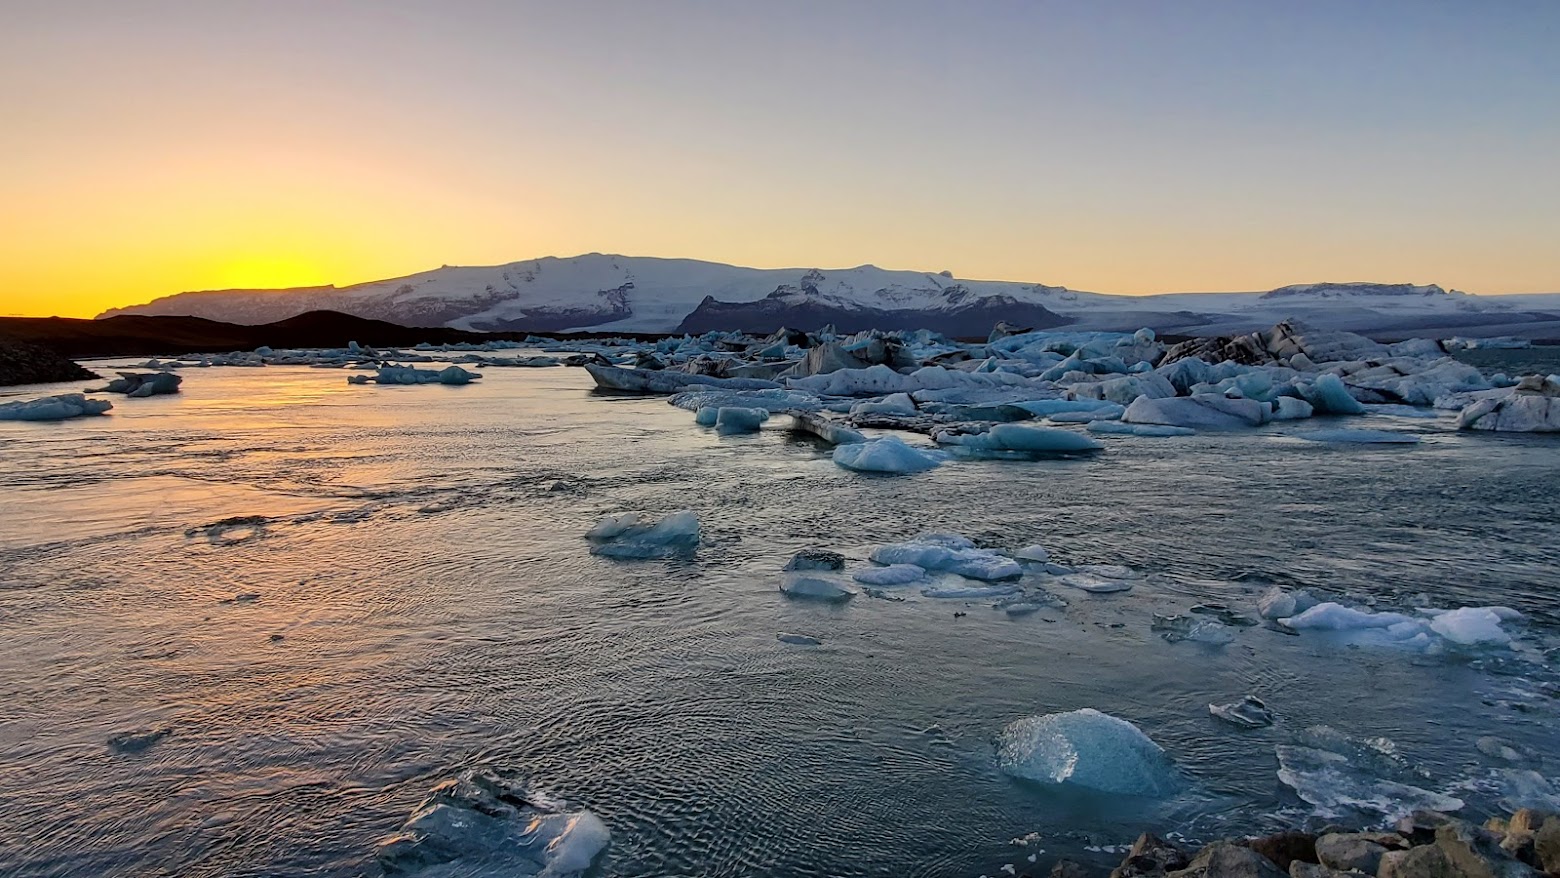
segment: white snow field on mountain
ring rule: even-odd
[[[1560,338],[1560,293],[1488,296],[1407,283],[1324,283],[1287,286],[1263,292],[1189,293],[1131,296],[1077,291],[1041,283],[959,279],[950,272],[894,271],[868,265],[842,269],[757,269],[696,260],[590,254],[567,258],[551,257],[487,267],[447,266],[413,275],[340,287],[186,292],[103,313],[103,318],[123,314],[193,316],[240,324],[262,324],[322,308],[410,326],[441,326],[483,331],[704,332],[714,330],[771,331],[783,325],[810,330],[832,323],[840,331],[928,329],[959,337],[985,336],[998,320],[1029,328],[1132,331],[1145,326],[1163,334],[1211,335],[1247,332],[1296,316],[1320,327],[1377,335]]]

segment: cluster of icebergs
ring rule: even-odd
[[[1306,590],[1288,591],[1275,587],[1258,599],[1257,610],[1262,617],[1287,630],[1299,632],[1328,632],[1353,644],[1387,646],[1420,651],[1434,651],[1509,646],[1514,638],[1506,626],[1519,624],[1525,619],[1519,611],[1503,606],[1465,607],[1455,609],[1415,608],[1410,612],[1382,611],[1319,599]]]
[[[404,366],[381,366],[374,375],[361,374],[349,376],[347,380],[349,384],[408,385],[437,384],[456,386],[468,384],[482,377],[480,373],[470,372],[457,365],[452,365],[440,370],[430,370]]]
[[[845,468],[869,472],[906,473],[925,471],[953,458],[1023,458],[1090,453],[1104,447],[1094,436],[1175,437],[1207,430],[1238,430],[1321,416],[1435,417],[1438,410],[1455,410],[1464,429],[1543,432],[1560,430],[1560,378],[1489,376],[1452,358],[1441,342],[1419,339],[1388,345],[1349,333],[1317,330],[1289,320],[1261,333],[1164,345],[1150,332],[997,332],[984,344],[962,344],[929,332],[800,333],[784,329],[761,339],[738,333],[708,333],[593,354],[583,365],[602,389],[664,394],[711,426],[725,409],[748,409],[727,415],[728,432],[751,432],[767,420],[751,412],[791,415],[790,429],[808,432],[837,445],[835,461]],[[1317,442],[1414,444],[1416,437],[1402,431],[1329,428],[1298,435]],[[930,446],[862,433],[870,428],[926,435]]]

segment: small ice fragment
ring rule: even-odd
[[[1273,714],[1259,698],[1247,694],[1240,701],[1221,705],[1209,704],[1210,713],[1215,717],[1234,725],[1247,729],[1271,726],[1274,721]]]
[[[845,585],[842,579],[835,575],[823,572],[806,571],[785,574],[780,585],[781,591],[790,597],[830,601],[844,601],[854,596],[856,592]]]
[[[1132,583],[1120,580],[1105,579],[1085,573],[1075,573],[1061,576],[1059,582],[1064,585],[1093,593],[1102,594],[1129,591],[1132,587]]]
[[[1014,558],[1020,561],[1044,564],[1049,561],[1049,552],[1043,545],[1035,544],[1020,549],[1014,553]]]

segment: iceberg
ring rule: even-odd
[[[769,417],[769,413],[766,409],[728,406],[717,409],[714,425],[717,432],[724,435],[757,432]]]
[[[1429,624],[1432,631],[1449,641],[1460,646],[1506,646],[1512,641],[1510,635],[1502,629],[1503,614],[1496,608],[1486,607],[1466,607],[1437,614]]]
[[[994,550],[974,548],[972,544],[964,545],[956,541],[944,540],[939,545],[939,535],[926,535],[913,542],[880,546],[870,554],[870,560],[883,565],[912,565],[925,570],[956,574],[967,578],[988,581],[1016,579],[1022,577],[1024,570],[1018,562]]]
[[[1203,393],[1187,397],[1154,398],[1140,397],[1128,406],[1121,419],[1127,423],[1157,424],[1198,429],[1237,429],[1262,425],[1271,419],[1271,410],[1268,403],[1246,399],[1232,399],[1220,394]]]
[[[1049,551],[1042,545],[1034,544],[1020,549],[1013,553],[1014,558],[1022,562],[1029,562],[1043,564],[1049,561],[1050,557]]]
[[[855,471],[900,474],[923,472],[939,466],[943,459],[937,452],[925,451],[909,445],[897,437],[888,436],[867,441],[836,446],[833,452],[833,460],[838,466]]]
[[[1365,406],[1353,396],[1338,376],[1331,373],[1324,373],[1317,376],[1311,384],[1296,387],[1318,413],[1358,415],[1366,412]]]
[[[1524,378],[1512,389],[1501,395],[1494,395],[1475,401],[1460,410],[1457,423],[1459,429],[1506,432],[1560,432],[1560,376],[1545,377],[1535,375]]]
[[[924,568],[911,564],[892,564],[887,566],[868,568],[856,571],[853,575],[854,580],[868,585],[883,586],[894,586],[907,584],[924,580],[928,574]]]
[[[439,371],[419,369],[405,366],[385,366],[378,369],[375,376],[349,376],[348,383],[357,384],[372,382],[381,385],[416,385],[436,383],[453,386],[465,385],[481,377],[480,373],[470,372],[453,365]]]
[[[1280,618],[1279,622],[1289,628],[1300,630],[1307,629],[1333,631],[1348,631],[1375,628],[1385,629],[1403,623],[1414,623],[1413,619],[1402,614],[1390,612],[1376,613],[1352,608],[1333,602],[1326,602],[1314,606],[1292,617]]]
[[[1000,737],[998,759],[1000,768],[1011,776],[1045,783],[1083,787],[1107,793],[1146,796],[1164,795],[1178,786],[1174,768],[1164,750],[1130,722],[1089,708],[1024,718],[1007,725]]]
[[[718,417],[719,408],[712,406],[704,406],[697,409],[695,413],[695,421],[699,426],[710,427],[714,426]]]
[[[168,372],[142,373],[118,372],[119,378],[112,380],[102,388],[87,392],[107,392],[120,393],[135,398],[143,398],[155,395],[172,394],[180,392],[179,387],[183,380],[181,376]]]
[[[786,573],[782,579],[780,590],[789,597],[831,601],[846,601],[857,593],[846,585],[841,578],[836,575],[825,572],[812,571]]]
[[[587,533],[587,538],[597,543],[590,550],[591,554],[620,559],[642,559],[672,557],[690,554],[699,546],[701,533],[695,512],[684,510],[672,514],[653,524],[644,523],[638,513],[629,513],[605,518]]]
[[[31,400],[11,402],[0,404],[0,421],[55,421],[104,414],[114,407],[110,401],[89,398],[82,394],[64,394]]]
[[[983,432],[967,433],[951,429],[939,430],[933,433],[933,439],[939,443],[973,451],[1006,451],[1036,453],[1061,453],[1099,450],[1102,446],[1100,442],[1086,435],[1065,429],[1033,426],[1016,423],[1000,423]]]
[[[375,856],[387,877],[501,874],[523,878],[572,878],[586,872],[611,842],[608,827],[589,810],[569,811],[562,805],[531,791],[525,782],[509,772],[470,771],[435,787],[398,831],[379,845]]]
[[[918,409],[913,399],[907,393],[896,393],[875,401],[864,401],[857,403],[850,408],[851,415],[872,414],[882,414],[912,416],[918,414]]]

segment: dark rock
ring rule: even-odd
[[[818,549],[804,549],[796,554],[786,565],[783,569],[787,571],[797,571],[818,570],[835,571],[843,569],[845,562],[843,555],[830,551]]]
[[[1318,864],[1305,862],[1296,860],[1290,864],[1288,871],[1290,878],[1351,878],[1351,876],[1364,876],[1366,873],[1340,871]]]
[[[1374,875],[1378,870],[1381,859],[1387,848],[1362,834],[1328,834],[1317,838],[1315,848],[1318,862],[1330,868],[1342,871],[1356,871]]]
[[[1427,844],[1404,851],[1390,851],[1383,855],[1376,878],[1460,878],[1460,874],[1454,869],[1442,850],[1433,844]]]
[[[172,728],[161,728],[159,729],[138,730],[116,734],[108,740],[108,746],[117,753],[138,753],[148,749],[173,733]]]
[[[1049,874],[1051,878],[1090,878],[1089,870],[1080,864],[1071,860],[1063,859],[1056,862]]]
[[[1116,869],[1110,873],[1110,878],[1138,878],[1142,876],[1160,876],[1186,867],[1189,861],[1186,852],[1174,845],[1150,833],[1144,833],[1134,842],[1127,856]]]
[[[1176,878],[1283,878],[1286,874],[1266,857],[1247,847],[1231,842],[1222,841],[1213,843],[1201,850],[1185,869],[1167,874]]]
[[[1537,871],[1501,848],[1499,836],[1462,820],[1452,820],[1436,829],[1435,846],[1442,851],[1455,874],[1467,878],[1536,878]]]
[[[46,347],[18,340],[0,338],[0,386],[96,379],[101,377]]]
[[[1435,840],[1436,830],[1442,825],[1456,819],[1444,813],[1426,810],[1416,810],[1409,816],[1401,818],[1395,826],[1397,833],[1414,846],[1430,844]]]
[[[1540,867],[1551,875],[1560,874],[1560,817],[1548,816],[1534,834],[1535,855]]]
[[[1275,863],[1280,869],[1289,870],[1293,862],[1317,863],[1316,836],[1309,833],[1297,831],[1287,831],[1261,837],[1249,839],[1244,843],[1253,850]]]

